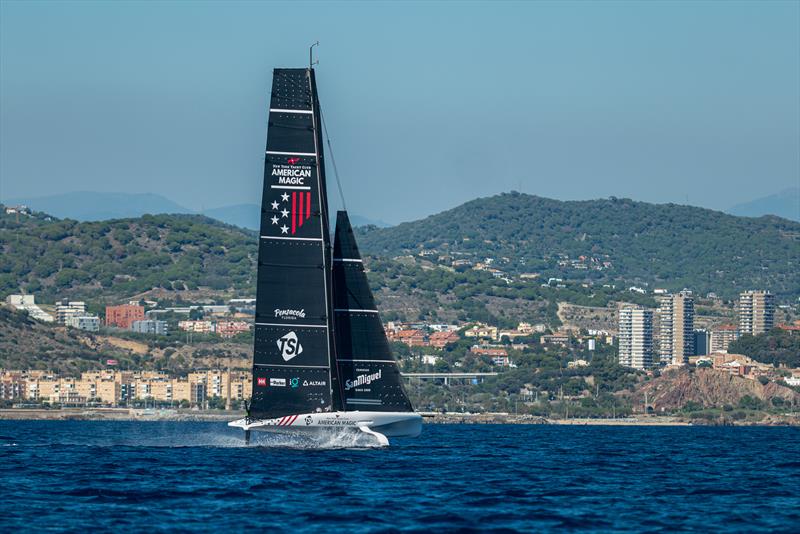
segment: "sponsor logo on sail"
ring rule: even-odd
[[[263,387],[265,387],[267,384],[267,379],[264,377],[261,377],[257,378],[257,385]]]
[[[275,317],[277,318],[289,320],[296,320],[299,318],[304,319],[306,316],[304,309],[299,310],[291,309],[281,309],[275,308],[274,313]]]
[[[316,380],[304,380],[302,384],[302,386],[307,387],[321,387],[326,386],[326,381]]]
[[[279,185],[305,185],[305,179],[311,177],[311,168],[306,166],[298,168],[284,166],[278,167],[273,167],[271,175],[279,178],[277,181]]]
[[[286,385],[286,379],[282,378],[270,378],[269,382],[270,386],[279,387],[285,387]]]
[[[311,425],[312,421],[312,417],[309,415],[310,416],[306,416],[305,421],[306,426],[307,426]]]
[[[281,353],[282,358],[287,362],[299,355],[303,352],[303,348],[299,341],[295,332],[291,331],[277,340],[277,345]]]
[[[290,386],[293,388],[298,388],[300,384],[299,382],[299,378],[295,377],[290,379]]]
[[[375,373],[358,375],[354,380],[347,380],[345,383],[345,390],[349,390],[360,386],[367,385],[371,384],[373,381],[380,380],[382,376],[382,370],[379,370]]]
[[[300,158],[298,157],[289,157],[288,159],[287,157],[287,161],[290,165],[294,165],[300,161]]]

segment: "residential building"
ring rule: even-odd
[[[18,310],[27,312],[31,318],[44,322],[53,322],[54,318],[49,314],[45,312],[35,303],[35,299],[33,295],[9,295],[6,300],[7,303]]]
[[[464,335],[468,337],[485,338],[494,340],[497,339],[498,331],[497,327],[482,324],[478,324],[464,331]]]
[[[694,350],[692,355],[699,356],[703,356],[709,354],[710,342],[710,332],[704,329],[696,329],[694,332],[694,340],[693,344]]]
[[[106,306],[106,325],[126,329],[130,329],[133,321],[140,321],[145,319],[144,307],[138,305],[124,304],[126,305],[112,306]]]
[[[723,353],[727,352],[729,344],[739,338],[739,331],[736,325],[730,324],[725,325],[720,325],[712,328],[710,334],[710,353]]]
[[[651,367],[653,362],[653,312],[644,308],[631,306],[625,306],[619,310],[618,320],[619,342],[619,363],[624,366],[639,369],[646,369]]]
[[[469,350],[474,354],[480,356],[488,356],[492,361],[494,365],[505,366],[509,366],[510,362],[507,351],[505,349],[497,348],[488,348],[484,347],[474,346]]]
[[[178,322],[178,328],[183,331],[198,333],[213,333],[215,330],[215,326],[212,321],[202,320],[187,320]]]
[[[389,339],[401,342],[411,347],[420,346],[427,346],[427,341],[425,337],[425,333],[421,330],[411,329],[397,331],[394,335],[389,337]]]
[[[447,345],[459,341],[459,336],[456,332],[448,331],[433,332],[429,337],[429,346],[437,348],[443,348]]]
[[[61,324],[66,324],[67,317],[76,316],[86,316],[86,304],[82,301],[70,301],[65,299],[56,303],[56,321]]]
[[[694,299],[691,291],[685,290],[677,294],[659,296],[660,337],[660,360],[662,364],[673,365],[687,365],[689,356],[694,355]]]
[[[569,344],[569,334],[565,333],[557,333],[553,334],[545,334],[540,337],[540,344],[556,344],[566,346]]]
[[[140,320],[138,321],[133,321],[131,325],[131,331],[138,333],[156,335],[168,335],[168,326],[166,321],[160,320]]]
[[[66,326],[86,331],[95,332],[99,331],[100,325],[100,320],[98,316],[82,314],[83,315],[71,315],[66,318]]]
[[[241,333],[248,332],[252,326],[248,323],[243,321],[218,321],[215,328],[217,334],[222,337],[227,338],[233,337]]]
[[[765,332],[773,328],[774,324],[774,295],[767,291],[747,291],[740,294],[738,309],[739,317],[739,331],[740,335],[750,334],[751,335],[757,335]]]

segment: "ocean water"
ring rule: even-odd
[[[371,440],[323,439],[311,442],[259,433],[249,448],[242,445],[241,433],[220,423],[0,421],[0,526],[4,532],[39,529],[83,531],[250,530],[361,532],[396,530],[443,531],[536,531],[556,529],[602,531],[711,531],[800,530],[800,428],[428,425],[418,439],[395,439],[389,448],[371,448]]]

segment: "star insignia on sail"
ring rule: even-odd
[[[285,209],[281,210],[282,218],[288,217],[289,211]]]
[[[289,197],[288,193],[284,193],[281,195],[282,201],[287,202],[288,202],[289,198]]]
[[[277,201],[273,201],[271,204],[273,210],[278,210],[279,205]]]
[[[282,235],[283,234],[288,234],[288,232],[289,228],[285,225],[284,224],[281,228]]]
[[[277,216],[273,216],[271,219],[272,224],[277,225],[278,223],[278,218]]]

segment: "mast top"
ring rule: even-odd
[[[313,60],[313,49],[314,47],[319,45],[319,41],[314,42],[309,48],[309,69],[313,68],[313,65],[317,64],[320,62],[318,60],[316,61]]]

